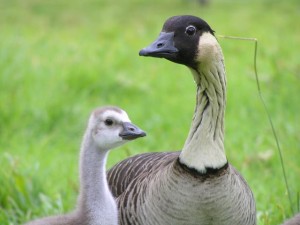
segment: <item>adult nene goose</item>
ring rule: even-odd
[[[177,16],[167,19],[157,40],[149,46],[140,51],[140,55],[164,58],[174,62],[188,66],[191,70],[197,86],[196,107],[190,130],[182,151],[178,152],[147,153],[131,157],[122,161],[108,171],[108,182],[113,194],[117,199],[120,223],[130,225],[178,225],[252,225],[256,224],[256,212],[255,203],[252,192],[246,182],[233,166],[228,163],[224,149],[224,114],[226,98],[226,86],[224,62],[222,51],[215,37],[214,32],[206,22],[199,18],[192,16]]]
[[[54,216],[36,220],[28,223],[26,225],[118,225],[118,216],[116,203],[109,189],[107,182],[105,168],[106,161],[109,150],[117,147],[129,141],[146,135],[145,133],[137,127],[131,123],[126,112],[116,107],[103,107],[97,109],[91,114],[81,147],[80,158],[80,193],[76,210],[68,214],[59,216]]]

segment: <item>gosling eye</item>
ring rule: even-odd
[[[104,122],[106,126],[112,126],[113,124],[113,120],[111,119],[106,119]]]
[[[186,27],[185,33],[190,36],[192,36],[196,33],[196,29],[195,26],[191,25],[187,26],[189,27]]]

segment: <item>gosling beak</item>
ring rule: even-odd
[[[118,135],[124,140],[133,140],[137,138],[146,136],[146,133],[138,127],[133,124],[129,122],[124,122],[123,125],[123,129],[121,133]]]
[[[141,50],[140,49],[139,55],[142,56],[148,56],[162,58],[170,59],[174,57],[175,57],[178,52],[178,50],[174,45],[174,32],[161,32],[159,36],[153,43],[146,47]]]

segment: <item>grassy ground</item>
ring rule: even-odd
[[[138,51],[152,41],[158,34],[165,19],[176,14],[193,14],[203,18],[220,34],[259,38],[258,67],[262,91],[274,123],[281,145],[291,191],[294,211],[299,210],[297,196],[300,190],[300,129],[299,124],[300,62],[299,57],[300,39],[299,15],[300,7],[298,1],[242,1],[238,2],[217,0],[205,7],[199,6],[196,1],[168,0],[114,2],[106,0],[91,0],[13,1],[0,0],[0,164],[0,224],[18,224],[33,218],[68,211],[74,206],[78,190],[77,167],[79,145],[90,111],[97,106],[111,104],[118,105],[127,110],[133,121],[148,132],[148,137],[131,143],[111,153],[107,167],[130,155],[140,152],[181,149],[187,134],[193,112],[195,89],[190,73],[185,67],[162,60],[138,57]],[[259,225],[277,224],[292,215],[282,174],[279,157],[269,123],[258,96],[253,70],[253,42],[220,39],[226,61],[228,85],[228,99],[226,115],[226,149],[228,158],[246,178],[252,188],[257,202]]]

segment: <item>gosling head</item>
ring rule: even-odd
[[[126,112],[118,107],[110,106],[102,107],[97,109],[93,111],[89,119],[88,128],[91,132],[93,140],[99,149],[104,150],[109,150],[117,147],[129,141],[137,138],[146,136],[146,133],[138,127],[136,125],[132,124]]]
[[[215,49],[215,46],[218,46],[216,38],[214,36],[214,32],[208,24],[203,20],[197,17],[188,15],[184,15],[180,16],[175,16],[170,18],[166,20],[160,33],[158,38],[150,45],[142,49],[139,53],[140,56],[149,56],[153,57],[164,58],[171,61],[176,63],[183,64],[193,69],[197,69],[199,64],[215,56],[214,51],[219,49]]]

